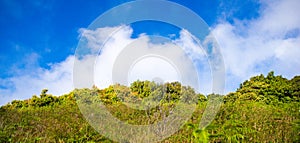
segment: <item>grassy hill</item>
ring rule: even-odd
[[[162,120],[173,108],[179,104],[189,104],[189,102],[196,103],[197,107],[191,118],[174,135],[160,142],[300,142],[300,76],[295,76],[291,81],[280,76],[276,76],[271,71],[267,76],[261,75],[255,76],[244,82],[240,86],[235,92],[225,95],[220,110],[210,125],[203,129],[198,129],[198,126],[209,99],[215,96],[221,96],[212,94],[207,96],[196,93],[191,87],[183,86],[177,82],[161,84],[157,84],[149,81],[136,81],[129,87],[118,85],[113,85],[105,89],[99,89],[96,87],[89,89],[76,89],[68,94],[57,97],[47,93],[47,89],[43,90],[39,96],[34,95],[31,99],[20,101],[16,100],[0,108],[0,142],[113,142],[100,134],[89,124],[82,114],[77,104],[89,104],[101,101],[110,112],[114,116],[120,120],[131,124],[142,125],[147,125]],[[157,104],[143,110],[133,108],[140,108],[134,103],[139,103],[144,105]],[[148,102],[142,99],[152,100],[152,102]]]

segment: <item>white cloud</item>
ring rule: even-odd
[[[55,95],[59,95],[70,92],[73,88],[72,83],[72,74],[74,57],[69,55],[64,62],[58,63],[50,64],[50,68],[46,69],[36,66],[28,66],[23,69],[15,69],[17,71],[13,77],[2,79],[0,81],[2,88],[0,88],[0,105],[7,104],[5,103],[9,102],[14,99],[27,99],[34,95],[39,95],[42,89],[47,88],[51,94]],[[38,61],[29,60],[32,64]],[[31,54],[33,56],[37,54]]]
[[[98,28],[95,30],[90,30],[83,28],[79,29],[81,36],[82,37],[88,41],[87,45],[86,46],[92,49],[92,52],[95,53],[99,52],[100,49],[102,49],[103,44],[107,44],[108,43],[113,42],[116,40],[125,39],[129,40],[128,36],[129,38],[133,32],[132,29],[124,25],[120,25],[122,26],[110,27]],[[118,41],[121,42],[126,42],[124,41]]]
[[[296,0],[278,0],[276,1],[262,1],[262,8],[260,12],[260,15],[257,19],[240,21],[236,20],[233,24],[223,21],[218,24],[213,28],[213,32],[216,38],[219,42],[226,66],[227,78],[227,91],[232,91],[243,81],[254,75],[261,73],[266,73],[273,70],[278,74],[281,74],[286,77],[290,78],[300,73],[300,36],[299,32],[300,28],[300,18],[298,15],[300,11],[298,7],[300,5],[300,1]]]
[[[204,60],[204,59],[206,56],[205,51],[202,50],[204,49],[195,43],[197,42],[193,39],[196,39],[186,30],[184,29],[180,31],[180,38],[175,40],[175,43],[183,49],[188,55],[189,56],[194,60]]]
[[[86,33],[94,33],[87,36],[82,34],[84,38],[88,41],[87,45],[92,49],[98,50],[103,43],[103,42],[96,43],[107,36],[111,39],[106,41],[104,46],[101,50],[101,54],[96,59],[94,77],[95,86],[96,85],[101,88],[104,88],[116,82],[127,85],[136,80],[154,80],[155,78],[159,78],[164,81],[180,81],[187,85],[192,86],[200,91],[205,91],[205,93],[209,92],[211,89],[209,77],[210,73],[208,65],[204,66],[205,56],[200,47],[196,45],[191,36],[185,29],[180,32],[180,38],[173,41],[174,43],[169,42],[165,43],[152,43],[151,38],[144,34],[142,34],[137,38],[131,38],[133,30],[131,27],[123,25],[119,27],[110,28],[116,31],[109,31],[114,34],[107,33],[103,36],[97,36],[107,30],[101,28],[94,30],[81,29],[81,32]],[[195,66],[203,65],[201,68],[207,70],[199,72],[199,79],[195,78],[192,74],[196,74],[197,76]],[[196,84],[196,80],[200,80],[200,89]],[[201,59],[198,65],[192,62]]]
[[[299,0],[277,0],[273,1],[269,0],[263,0],[261,5],[264,5],[264,9],[261,10],[261,16],[257,20],[253,22],[253,25],[252,30],[256,29],[259,34],[264,35],[264,37],[268,37],[269,39],[269,36],[273,38],[279,37],[283,37],[288,31],[292,30],[299,29],[300,23],[300,18],[298,15],[299,11],[300,12],[299,8],[300,2]]]
[[[82,73],[86,73],[94,69],[95,84],[99,87],[104,88],[112,84],[113,84],[112,77],[112,70],[114,61],[123,48],[134,40],[130,38],[133,31],[130,27],[122,25],[123,26],[111,27],[99,28],[95,30],[82,29],[80,30],[82,38],[87,40],[87,47],[95,51],[101,51],[100,57],[93,52],[89,59],[93,59],[93,61],[87,62],[82,63],[84,64],[88,64],[92,63],[92,67],[86,70],[90,70]],[[82,80],[78,80],[78,84],[85,82],[90,83],[94,81],[86,81],[87,77],[82,78]],[[83,84],[78,87],[89,87],[89,84]],[[80,65],[79,67],[84,65]],[[78,68],[81,69],[83,68]]]

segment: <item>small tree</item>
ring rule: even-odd
[[[43,89],[41,92],[40,97],[43,98],[47,96],[48,89]]]

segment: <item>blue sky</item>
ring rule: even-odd
[[[39,94],[42,88],[50,88],[50,93],[57,94],[65,93],[72,88],[66,85],[66,90],[54,89],[63,87],[64,86],[56,87],[57,83],[62,83],[67,84],[69,80],[61,79],[61,77],[66,77],[70,79],[67,68],[71,68],[72,58],[79,40],[80,28],[87,28],[91,22],[104,12],[118,5],[129,1],[123,0],[92,0],[88,1],[82,0],[73,1],[53,0],[0,0],[0,24],[1,28],[0,37],[0,105],[15,99],[24,99],[29,98],[34,94]],[[300,55],[299,46],[299,41],[300,21],[298,16],[299,10],[296,6],[300,4],[298,0],[277,0],[273,1],[265,0],[235,0],[231,1],[223,0],[175,0],[172,1],[189,8],[204,19],[213,31],[223,53],[226,70],[227,81],[226,84],[226,92],[233,91],[237,88],[240,82],[250,77],[259,73],[265,74],[271,70],[275,70],[275,73],[281,74],[285,77],[290,78],[300,73],[300,62],[297,55]],[[158,34],[165,36],[171,33],[173,29],[163,25],[158,31],[156,23],[151,23],[133,24],[129,26],[133,31],[131,38],[136,38],[141,33],[145,33],[149,35]],[[179,32],[176,37],[180,37]],[[163,10],[160,12],[169,12]]]
[[[87,27],[94,19],[107,10],[128,1],[120,0],[98,0],[88,1],[80,0],[69,2],[71,1],[49,0],[51,1],[37,0],[26,0],[22,1],[18,0],[0,0],[0,11],[1,17],[0,21],[1,29],[0,37],[1,35],[0,44],[1,49],[0,56],[1,62],[6,64],[0,64],[0,69],[1,77],[11,76],[12,74],[11,68],[16,66],[20,67],[24,66],[23,60],[27,59],[26,55],[30,55],[32,53],[36,53],[40,56],[37,65],[47,68],[47,63],[59,62],[65,59],[70,54],[74,53],[78,40],[78,28]],[[210,25],[214,25],[220,16],[225,11],[230,13],[230,17],[245,18],[251,18],[257,14],[253,9],[257,9],[255,2],[246,2],[240,1],[232,2],[229,4],[222,4],[218,1],[195,0],[183,1],[176,0],[176,2],[189,8],[194,11],[199,15]],[[146,32],[141,28],[137,28],[137,31]],[[246,9],[243,11],[239,11],[239,9]]]

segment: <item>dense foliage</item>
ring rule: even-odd
[[[286,79],[281,76],[275,76],[273,71],[266,76],[260,75],[251,78],[241,84],[237,91],[224,96],[224,101],[216,117],[208,127],[199,130],[198,125],[208,102],[207,102],[214,94],[206,96],[196,93],[190,86],[183,86],[178,82],[159,84],[148,81],[136,81],[129,87],[117,84],[104,89],[99,89],[95,86],[90,89],[76,89],[68,94],[57,97],[47,93],[47,89],[44,89],[39,96],[34,95],[32,98],[24,101],[16,100],[0,108],[0,142],[113,142],[99,134],[86,120],[81,113],[77,105],[79,103],[89,104],[99,102],[103,103],[110,112],[116,117],[121,120],[131,124],[144,125],[151,124],[168,116],[169,112],[178,104],[188,104],[197,103],[197,107],[190,120],[176,133],[161,142],[300,142],[300,76],[296,76],[290,80]],[[145,109],[139,109],[140,106],[149,107]]]

